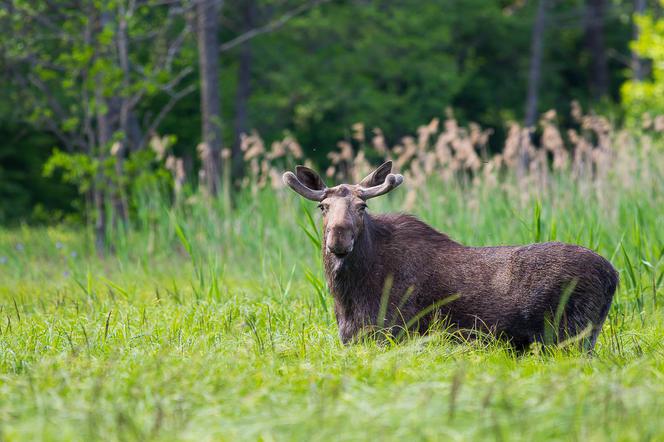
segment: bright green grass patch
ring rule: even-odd
[[[209,210],[200,204],[176,210],[160,206],[140,215],[136,225],[114,237],[115,253],[102,259],[94,256],[85,232],[63,228],[26,228],[0,231],[0,435],[7,440],[443,440],[664,440],[664,257],[664,200],[662,176],[629,189],[618,183],[583,187],[559,176],[544,198],[515,199],[509,191],[478,186],[470,189],[430,182],[413,212],[459,241],[473,245],[515,244],[553,239],[582,244],[610,258],[621,274],[621,285],[593,358],[569,348],[536,349],[518,357],[503,343],[491,341],[460,343],[441,331],[390,346],[369,342],[343,347],[338,340],[331,299],[325,291],[319,253],[315,248],[316,232],[305,213],[315,209],[291,194],[266,191],[244,196],[232,213],[223,203]],[[401,208],[404,194],[371,202],[371,210],[383,211]]]

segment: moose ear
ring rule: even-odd
[[[296,166],[295,174],[300,182],[310,189],[315,190],[322,190],[326,189],[326,186],[319,174],[309,168],[305,166]]]
[[[359,183],[359,186],[366,188],[377,186],[383,184],[386,178],[390,173],[392,169],[392,161],[387,161],[380,166],[376,169]]]

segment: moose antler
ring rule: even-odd
[[[317,201],[322,201],[325,197],[325,193],[327,189],[315,190],[308,187],[301,182],[293,172],[288,171],[283,174],[282,178],[283,182],[296,192],[302,196],[310,200]]]
[[[364,200],[380,196],[389,192],[403,183],[404,179],[403,175],[399,174],[388,174],[383,183],[379,185],[367,188],[360,188],[360,197]]]

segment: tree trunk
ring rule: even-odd
[[[605,4],[605,0],[587,0],[585,22],[585,43],[590,55],[591,62],[590,77],[590,88],[595,99],[598,100],[607,95],[608,91],[608,71],[604,35]]]
[[[538,6],[532,33],[530,62],[528,80],[528,89],[525,116],[525,127],[531,127],[536,123],[539,94],[539,85],[541,76],[543,49],[543,41],[546,24],[546,18],[549,0],[539,0]]]
[[[103,73],[97,73],[95,80],[95,95],[96,107],[97,137],[95,149],[96,158],[100,165],[104,163],[106,153],[113,135],[112,120],[113,108],[115,104],[112,99],[108,99],[104,94],[104,90]],[[101,165],[92,184],[95,215],[95,222],[94,229],[96,250],[99,255],[103,255],[106,248],[107,218],[106,196],[108,184]],[[102,31],[110,20],[109,15],[107,11],[101,10],[98,31]],[[103,48],[97,47],[97,52],[96,56],[101,57],[108,56],[102,50]]]
[[[238,75],[238,85],[236,95],[236,101],[235,138],[232,150],[232,174],[233,182],[237,182],[242,178],[244,165],[241,148],[241,135],[247,133],[249,129],[248,114],[248,102],[251,92],[250,88],[252,57],[251,41],[247,41],[241,44]],[[245,0],[242,7],[243,21],[243,32],[248,32],[253,28],[255,19],[256,7],[254,0]]]
[[[123,72],[122,87],[122,94],[119,98],[119,111],[120,115],[119,128],[122,134],[122,139],[115,154],[115,168],[116,176],[115,191],[113,195],[114,213],[118,217],[120,222],[126,223],[128,216],[128,202],[122,184],[122,177],[124,174],[124,161],[128,148],[131,112],[129,88],[130,88],[129,75],[130,66],[129,65],[128,44],[126,12],[121,4],[118,13],[117,46],[119,62],[121,68]]]
[[[632,51],[632,66],[633,76],[635,80],[640,81],[644,79],[646,75],[646,68],[644,62],[638,55],[636,52]],[[635,0],[634,7],[634,15],[640,15],[645,13],[647,5],[647,0]],[[633,28],[633,39],[636,40],[639,38],[640,31],[635,22]]]
[[[205,184],[210,195],[215,196],[218,192],[220,184],[221,166],[221,122],[219,88],[219,67],[218,16],[223,0],[198,0],[197,7],[197,33],[201,88],[202,136],[202,147],[201,156],[205,177]]]
[[[106,190],[107,184],[102,170],[98,170],[93,185],[93,195],[95,215],[95,224],[94,228],[95,236],[95,244],[98,255],[103,255],[105,250],[107,225],[106,214]],[[97,116],[97,136],[96,157],[100,164],[103,164],[105,156],[105,151],[112,136],[112,132],[109,115],[108,104],[103,95],[103,85],[101,80],[98,75],[95,94],[98,105]],[[107,108],[103,112],[101,108]]]

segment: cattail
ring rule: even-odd
[[[170,171],[173,178],[174,183],[174,193],[177,201],[180,197],[181,193],[183,187],[186,180],[186,175],[183,160],[172,155],[169,155],[165,162],[165,168]]]
[[[251,160],[257,157],[265,151],[263,141],[259,138],[253,140],[253,142],[249,144],[248,148],[244,154],[244,160],[246,161]]]
[[[509,126],[508,132],[503,151],[503,160],[507,167],[513,169],[518,166],[521,141],[521,128],[519,124],[512,122]]]
[[[378,127],[373,129],[374,136],[372,139],[372,144],[374,148],[379,154],[384,155],[387,153],[387,147],[385,139],[382,131]]]
[[[563,139],[556,125],[554,124],[556,116],[555,110],[544,113],[541,123],[542,129],[543,127],[541,142],[544,149],[553,153],[553,166],[554,170],[562,170],[568,168],[569,155],[565,147]]]
[[[365,140],[365,127],[363,123],[359,122],[358,122],[352,125],[352,127],[353,135],[352,133],[352,138],[361,144],[364,144]]]
[[[211,152],[209,146],[206,142],[202,142],[197,145],[197,150],[199,157],[204,163],[210,160]]]
[[[582,109],[578,101],[575,100],[571,102],[571,115],[576,122],[581,122],[583,115]]]
[[[353,157],[353,152],[351,144],[346,141],[341,141],[337,143],[337,146],[341,149],[340,155],[340,159],[344,161],[352,161]]]
[[[437,160],[441,166],[447,166],[451,163],[452,157],[452,153],[449,147],[449,144],[451,141],[449,134],[446,132],[444,132],[438,136],[438,137],[434,148]]]
[[[288,136],[283,140],[282,144],[286,144],[287,149],[291,154],[294,158],[299,159],[303,157],[303,153],[302,149],[300,145],[294,138]]]
[[[654,119],[654,123],[653,128],[656,132],[664,132],[664,115],[659,115]]]
[[[274,141],[271,145],[271,147],[270,151],[267,155],[267,157],[271,160],[283,157],[287,154],[287,152],[283,144],[284,143],[282,143],[278,141]]]
[[[111,147],[110,152],[112,156],[117,156],[122,146],[120,142],[117,141],[113,143]]]
[[[407,163],[413,158],[417,151],[417,147],[415,141],[413,137],[407,136],[402,139],[403,145],[403,149],[397,158],[395,165],[396,169],[400,169],[404,168]]]
[[[157,159],[161,161],[164,157],[168,148],[168,137],[160,137],[156,134],[152,134],[149,141],[149,145],[151,149],[155,152]]]

